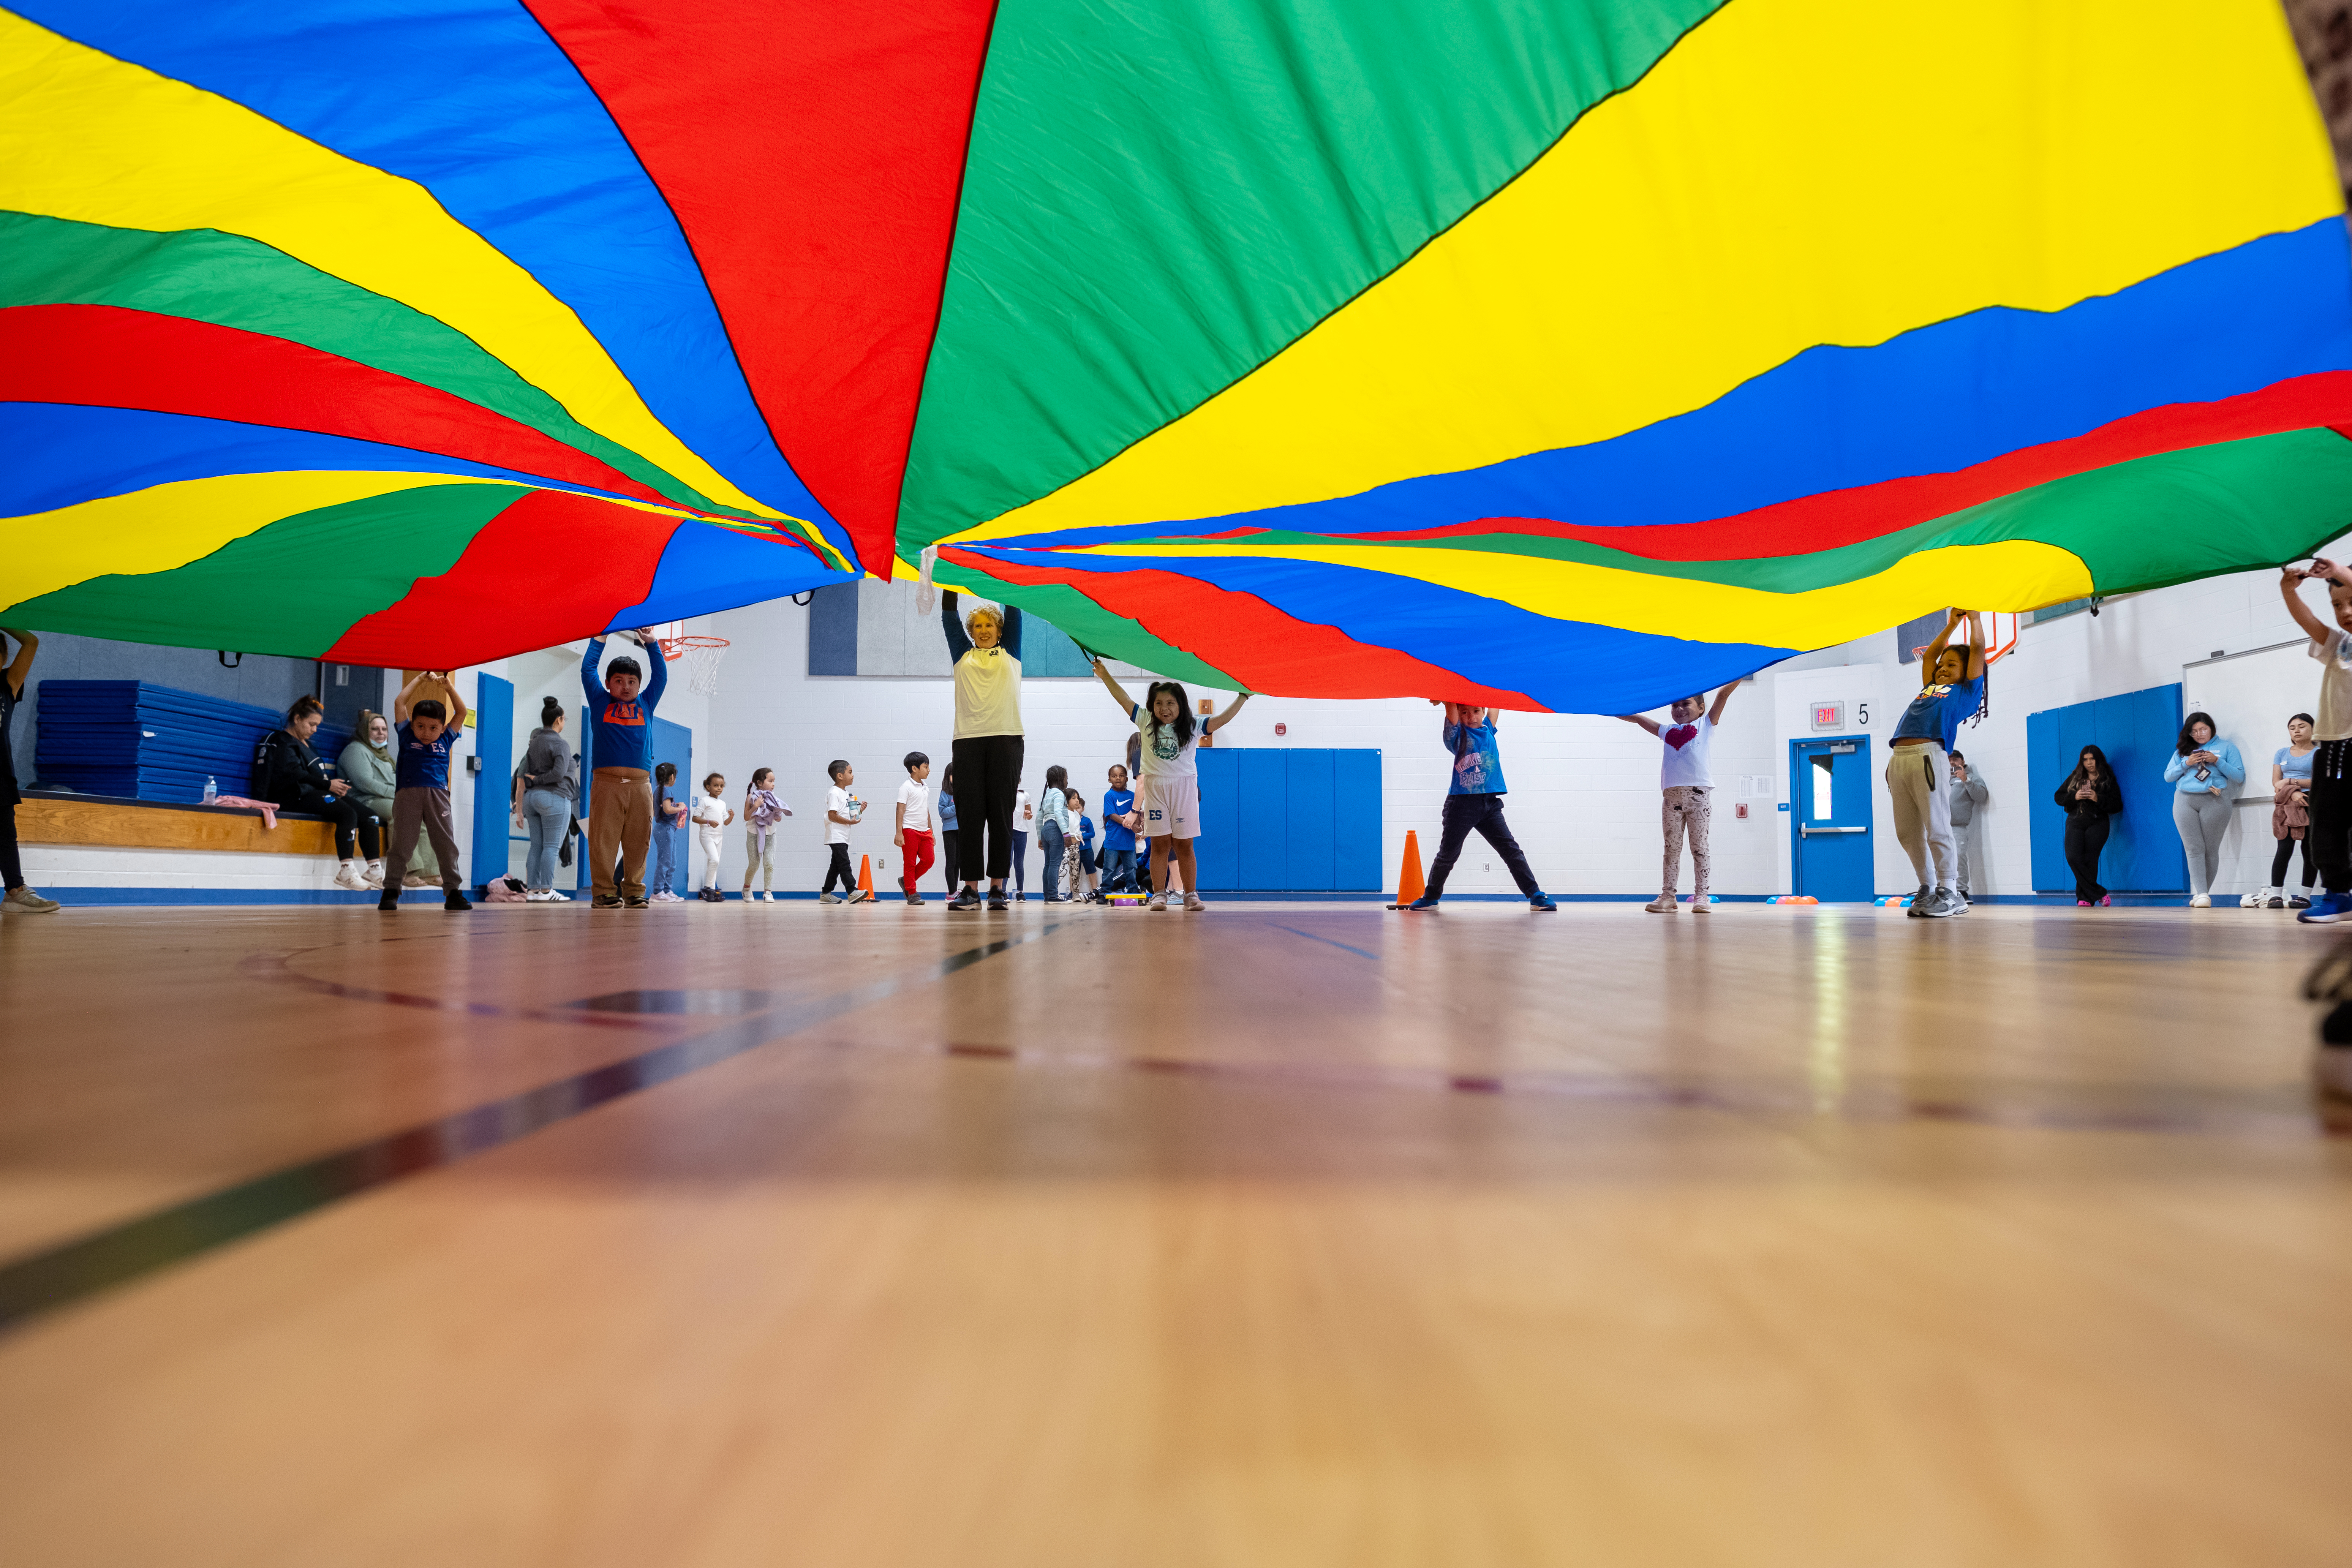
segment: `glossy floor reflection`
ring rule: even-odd
[[[1471,904],[1431,919],[1355,906],[1226,905],[1198,916],[1022,906],[1008,916],[949,916],[937,905],[478,911],[93,910],[0,922],[0,1536],[25,1563],[2338,1563],[2352,1529],[2352,1127],[2307,1086],[2312,1016],[2295,984],[2326,935],[2254,911],[1996,910],[1930,924],[1886,911],[1727,906],[1706,917]]]

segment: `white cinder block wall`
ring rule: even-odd
[[[877,887],[896,867],[887,825],[905,752],[921,749],[944,766],[952,730],[950,683],[941,678],[809,678],[806,609],[781,601],[709,617],[708,628],[733,641],[708,711],[665,704],[665,714],[697,728],[696,772],[719,766],[737,797],[754,765],[772,765],[799,817],[786,825],[777,864],[780,885],[814,889],[824,868],[821,822],[824,763],[839,755],[857,767],[856,791],[876,805],[852,852],[876,856]],[[2270,571],[2235,575],[2110,601],[2097,617],[2079,613],[2022,630],[2017,650],[1994,668],[1990,716],[1959,741],[1991,785],[1979,892],[2032,892],[2027,799],[2059,782],[2026,776],[2026,715],[2033,711],[2180,680],[2185,664],[2295,637]],[[1511,823],[1545,887],[1562,893],[1651,894],[1659,886],[1658,742],[1633,725],[1591,716],[1507,714],[1503,727]],[[1919,679],[1917,665],[1899,663],[1892,630],[1769,668],[1735,694],[1716,743],[1715,889],[1725,893],[1788,891],[1787,741],[1808,733],[1805,705],[1815,696],[1846,695],[1853,717],[1867,701],[1876,760]],[[1377,747],[1383,754],[1382,879],[1391,888],[1405,830],[1418,829],[1424,862],[1433,855],[1447,770],[1434,709],[1419,699],[1349,702],[1258,697],[1219,738],[1235,746]],[[1127,723],[1094,681],[1030,679],[1024,689],[1027,784],[1034,795],[1049,764],[1061,763],[1096,806],[1106,767],[1123,754]],[[2216,715],[2249,758],[2250,794],[2262,788],[2287,713],[2313,706],[2317,668],[2283,677],[2273,713]],[[2234,894],[2258,885],[2270,852],[2267,813],[2242,806],[2220,890]],[[1895,841],[1883,786],[1876,801],[1878,887],[1883,892],[1908,892],[1914,877]],[[1450,887],[1456,891],[1510,892],[1509,879],[1475,837]],[[1752,799],[1748,821],[1736,817],[1740,776],[1770,778],[1772,798]],[[724,876],[739,886],[743,862],[740,836],[730,836]],[[536,711],[536,694],[518,680],[518,717]],[[2126,784],[2162,791],[2156,777]],[[1043,864],[1032,842],[1032,880]]]

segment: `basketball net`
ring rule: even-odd
[[[686,633],[684,620],[667,623],[657,629],[656,636],[666,660],[677,668],[688,691],[707,699],[715,697],[719,666],[730,643],[723,637]]]

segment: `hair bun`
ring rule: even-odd
[[[563,716],[565,710],[558,700],[551,695],[543,699],[541,722],[542,727],[551,727],[556,721]]]

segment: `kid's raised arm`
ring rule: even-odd
[[[1250,693],[1242,692],[1223,711],[1213,716],[1204,721],[1202,727],[1204,733],[1213,733],[1223,726],[1231,718],[1234,716],[1249,699]]]
[[[1614,716],[1624,721],[1633,723],[1643,728],[1654,736],[1661,734],[1661,727],[1657,721],[1643,715],[1623,714]]]
[[[1709,723],[1719,724],[1728,701],[1739,684],[1737,679],[1725,685],[1717,693],[1708,711]]]
[[[393,706],[393,719],[395,724],[406,723],[410,720],[416,689],[435,673],[429,670],[419,670],[396,694]]]
[[[1109,673],[1104,662],[1098,658],[1094,661],[1093,670],[1105,686],[1122,711],[1132,714],[1135,705],[1116,679]]]
[[[2315,557],[2312,569],[2307,571],[2290,565],[2283,568],[2280,584],[2284,602],[2292,616],[2312,642],[2325,644],[2329,638],[2331,628],[2315,615],[2301,596],[2299,589],[2303,581],[2315,576],[2332,581],[2329,574],[2343,570],[2321,558]]]

